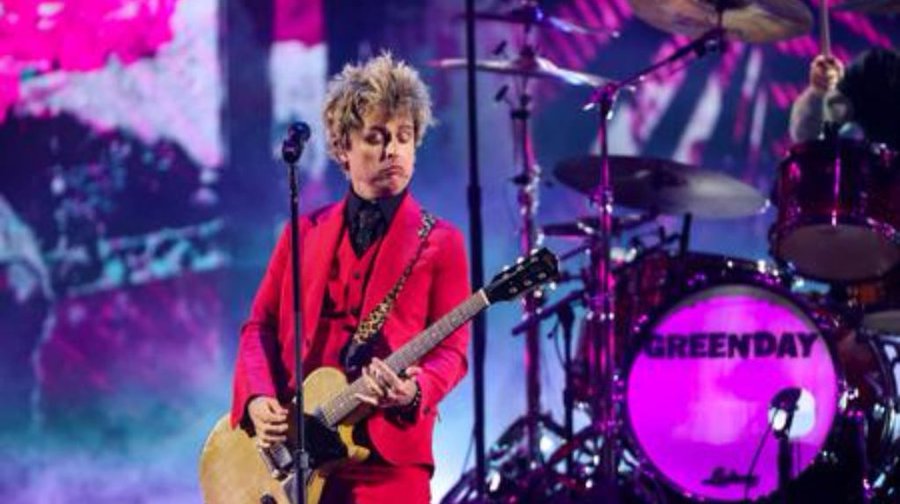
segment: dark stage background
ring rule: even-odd
[[[439,123],[420,150],[413,189],[424,206],[467,230],[467,158],[464,72],[429,69],[431,59],[464,55],[463,24],[455,18],[464,1],[283,0],[27,1],[0,2],[0,401],[0,502],[200,502],[196,462],[205,434],[229,405],[230,379],[238,331],[288,208],[285,172],[274,153],[288,122],[301,118],[312,123],[314,140],[303,159],[303,207],[308,210],[339,197],[346,188],[342,176],[326,160],[319,116],[326,78],[344,64],[387,49],[418,67],[431,87]],[[786,132],[788,106],[803,86],[817,47],[814,34],[769,45],[732,44],[727,52],[645,84],[639,92],[625,96],[612,123],[611,152],[657,156],[721,170],[768,193],[777,162],[789,144]],[[565,67],[620,79],[667,54],[688,38],[667,35],[634,18],[625,0],[543,1],[549,13],[622,32],[620,38],[546,34],[538,38],[543,55]],[[481,74],[478,90],[487,277],[518,255],[515,167],[508,107],[492,100],[505,78]],[[590,90],[540,82],[534,88],[534,148],[545,175],[538,216],[541,223],[568,220],[590,211],[582,196],[552,181],[551,169],[559,160],[591,151],[597,117],[579,110]],[[494,308],[488,315],[487,430],[489,443],[525,409],[523,342],[509,335],[520,314],[517,304]],[[444,403],[434,445],[438,468],[432,483],[437,500],[471,463],[472,385],[468,377]],[[757,217],[696,224],[691,249],[766,260],[772,209]],[[896,46],[900,38],[900,20],[839,13],[833,19],[834,53],[845,60],[869,46]],[[545,338],[541,379],[545,409],[560,417],[561,383],[557,350]],[[479,55],[485,57],[503,39],[514,52],[517,31],[506,24],[479,25]],[[563,252],[578,243],[548,238],[547,245]],[[514,2],[484,1],[479,8],[508,8]]]

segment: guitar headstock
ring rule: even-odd
[[[491,304],[501,301],[509,301],[546,283],[555,280],[558,276],[558,261],[555,255],[547,248],[541,248],[518,260],[515,265],[505,269],[494,277],[489,284],[483,290]]]

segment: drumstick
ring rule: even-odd
[[[827,57],[831,57],[830,30],[830,25],[828,0],[820,0],[820,7],[819,11],[820,17],[819,21],[820,27],[819,31],[820,41],[820,50],[821,54]]]

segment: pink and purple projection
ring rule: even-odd
[[[141,59],[153,57],[162,45],[171,41],[173,37],[172,17],[178,0],[161,0],[150,2],[138,2],[126,0],[86,0],[64,1],[40,0],[12,0],[3,2],[0,11],[0,72],[8,84],[0,87],[0,104],[12,105],[16,100],[16,82],[49,72],[84,72],[104,68],[114,57],[121,65],[129,65]],[[6,108],[0,107],[1,118]]]

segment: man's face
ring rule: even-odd
[[[362,129],[350,131],[348,148],[339,155],[356,194],[365,199],[371,199],[399,194],[407,187],[413,174],[416,148],[415,129],[411,115],[407,112],[390,115],[380,110],[374,110],[365,115]]]

